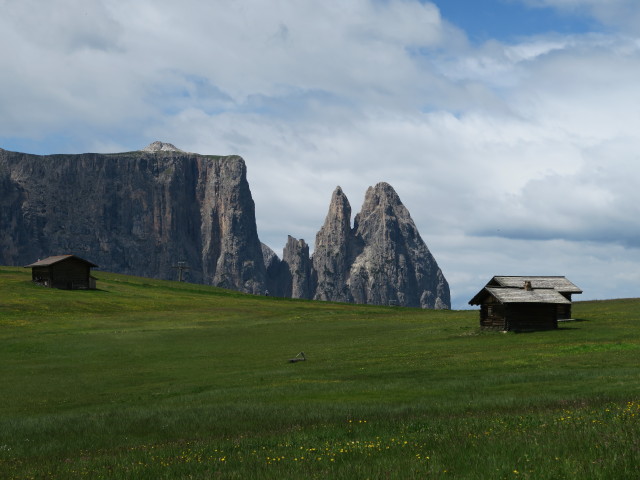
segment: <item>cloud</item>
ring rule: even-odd
[[[563,239],[576,242],[597,242],[622,245],[634,248],[640,248],[640,229],[632,219],[637,214],[640,195],[628,176],[635,173],[634,165],[640,160],[640,154],[634,152],[637,144],[629,145],[628,140],[612,140],[584,153],[584,163],[576,173],[564,175],[552,174],[528,182],[518,194],[504,197],[500,203],[500,218],[489,228],[477,225],[477,234],[493,236],[497,234],[510,238],[529,239]]]
[[[55,0],[44,5],[31,2],[9,2],[1,20],[3,65],[13,74],[0,81],[5,118],[0,124],[4,136],[35,136],[39,128],[64,129],[95,123],[95,132],[111,128],[119,135],[118,122],[140,123],[195,107],[210,113],[233,112],[247,113],[272,108],[268,113],[279,114],[286,110],[277,106],[312,103],[321,94],[351,105],[364,101],[385,108],[385,103],[411,105],[419,85],[411,81],[420,74],[406,49],[438,45],[442,40],[442,24],[435,6],[412,1],[379,3],[362,0],[351,2],[245,2],[223,1],[204,4],[200,2],[138,1],[95,2],[90,5],[69,0]],[[198,91],[204,84],[210,92]]]
[[[122,33],[121,25],[113,18],[105,4],[98,2],[87,3],[80,0],[56,0],[48,5],[44,5],[36,0],[23,0],[19,2],[7,1],[2,2],[5,32],[19,33],[23,31],[26,35],[19,35],[25,43],[36,46],[44,52],[52,53],[57,51],[69,53],[81,50],[108,51],[116,51],[120,49],[119,38]],[[9,44],[9,48],[20,48],[19,44]]]
[[[71,128],[84,133],[91,125],[95,130],[112,128],[113,123],[129,118],[140,121],[150,112],[141,100],[140,85],[136,82],[122,42],[123,26],[109,11],[105,4],[99,2],[89,3],[70,0],[61,0],[45,3],[27,0],[23,2],[3,1],[3,14],[0,20],[0,56],[5,74],[0,80],[0,103],[3,113],[0,119],[0,130],[5,137],[42,137],[44,132],[61,133]]]
[[[66,152],[133,150],[160,139],[185,150],[210,154],[239,154],[246,158],[261,239],[278,252],[290,234],[311,244],[324,220],[333,188],[341,184],[357,213],[367,187],[383,180],[394,186],[451,283],[455,298],[462,298],[494,274],[565,274],[596,289],[601,272],[625,276],[632,286],[640,287],[634,273],[640,266],[637,224],[640,195],[633,182],[640,172],[640,142],[635,131],[639,121],[640,42],[622,21],[607,20],[610,29],[586,34],[533,36],[508,44],[493,40],[474,46],[431,3],[415,1],[290,2],[163,0],[76,2],[68,0],[4,2],[0,20],[0,60],[7,75],[0,76],[0,141],[33,145],[33,153],[51,153],[51,138],[65,138]],[[596,2],[529,0],[530,6],[578,10],[605,19]],[[621,15],[630,2],[617,1],[609,14]],[[587,256],[599,270],[590,276],[583,264]]]
[[[576,301],[600,299],[637,297],[640,274],[637,269],[628,267],[640,263],[640,249],[630,250],[620,245],[608,244],[604,249],[601,243],[589,243],[560,240],[542,240],[534,242],[527,240],[509,239],[498,237],[467,237],[463,235],[451,235],[444,237],[438,237],[430,246],[452,287],[452,308],[470,308],[467,302],[495,275],[564,275],[583,290],[583,294],[573,297]]]

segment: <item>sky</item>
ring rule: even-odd
[[[280,255],[289,234],[312,245],[326,215],[333,190],[340,184],[350,201],[354,215],[359,211],[367,188],[383,180],[393,185],[449,282],[453,308],[463,308],[493,275],[564,275],[584,290],[581,300],[640,296],[640,13],[636,0],[353,0],[345,1],[171,0],[0,0],[0,148],[37,154],[132,151],[159,139],[190,152],[221,155],[238,154],[246,160],[260,239]]]

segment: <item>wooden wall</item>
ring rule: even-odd
[[[32,281],[49,287],[63,289],[88,289],[95,288],[95,279],[93,282],[90,277],[90,268],[87,263],[74,259],[70,259],[47,266],[32,268]]]
[[[497,304],[485,304],[481,305],[480,316],[480,324],[482,328],[492,329],[505,330],[505,320],[506,310],[504,305],[495,303]]]
[[[87,263],[75,261],[73,259],[57,263],[51,266],[52,270],[52,286],[56,288],[69,289],[88,289],[90,285],[89,282],[90,269]]]
[[[553,304],[514,304],[485,304],[481,305],[480,314],[480,328],[488,329],[522,331],[529,330],[544,330],[557,328],[557,316],[558,312],[557,305]]]
[[[572,317],[571,308],[571,304],[560,304],[558,305],[557,306],[557,318],[558,320],[562,320],[571,319]]]
[[[507,330],[544,330],[557,328],[557,305],[553,304],[509,304],[507,308],[506,320]]]
[[[32,267],[32,281],[39,284],[49,287],[51,287],[50,274],[51,276],[50,267]]]

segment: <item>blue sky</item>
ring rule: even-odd
[[[575,12],[565,12],[549,6],[540,6],[536,7],[514,0],[438,0],[433,2],[437,5],[442,15],[445,19],[463,30],[471,42],[480,43],[492,40],[508,42],[513,42],[529,36],[553,34],[582,34],[603,28],[594,18]]]
[[[565,275],[585,290],[582,298],[637,297],[640,289],[640,190],[635,186],[640,175],[640,82],[640,11],[635,0],[437,0],[264,1],[77,0],[0,0],[0,113],[0,148],[39,154],[132,151],[159,140],[202,154],[239,154],[246,159],[261,240],[280,254],[289,234],[312,245],[327,212],[331,192],[340,184],[357,213],[367,187],[384,180],[395,187],[450,284],[455,308],[462,308],[492,275]]]

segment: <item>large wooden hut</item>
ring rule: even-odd
[[[95,279],[90,273],[90,269],[98,266],[88,261],[74,255],[61,255],[57,256],[51,256],[24,267],[32,269],[32,279],[35,283],[52,288],[67,289],[96,289],[96,284]]]
[[[540,330],[557,328],[558,320],[566,320],[571,318],[571,295],[582,293],[580,289],[564,277],[560,276],[494,276],[479,293],[470,300],[468,304],[480,306],[480,327],[489,329],[510,330]]]

